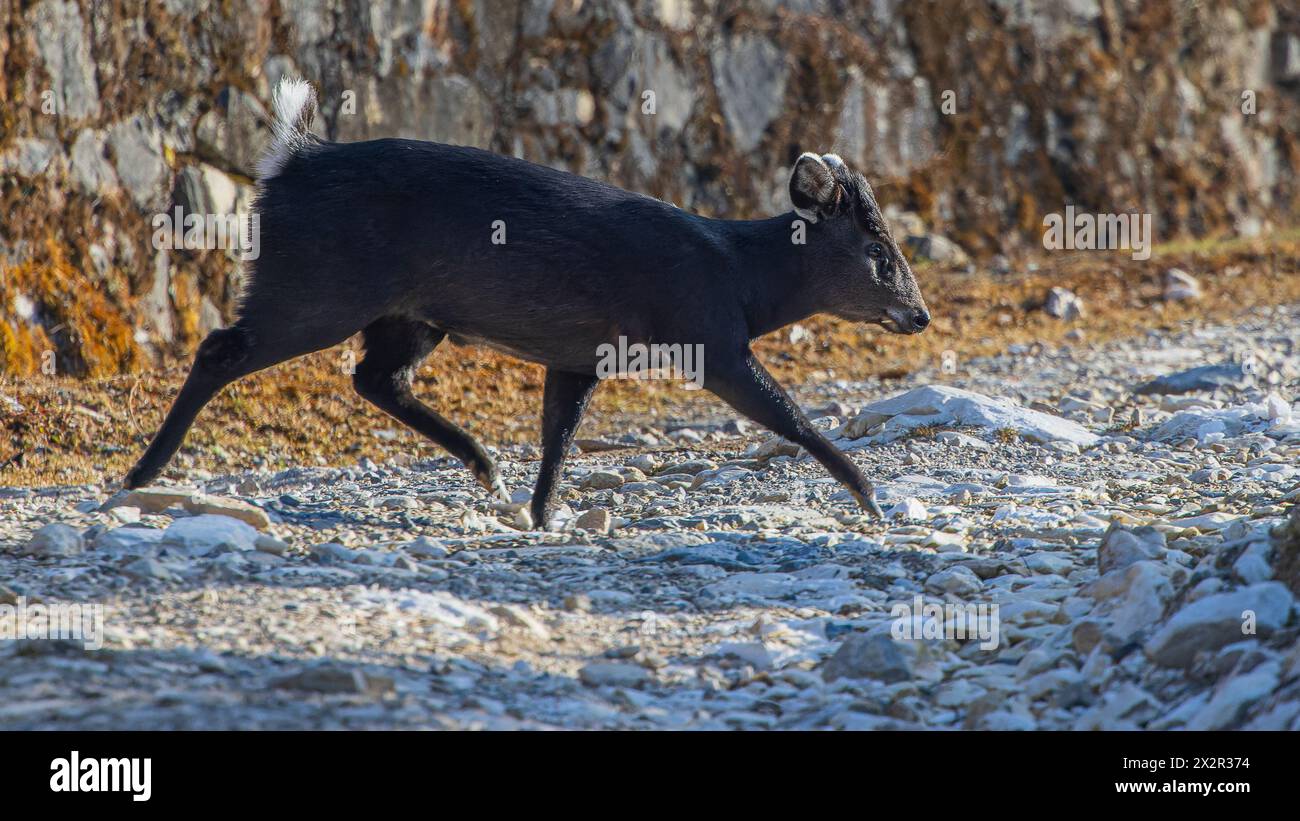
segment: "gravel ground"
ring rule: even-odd
[[[515,508],[491,500],[452,459],[214,476],[191,473],[192,486],[114,495],[112,487],[0,488],[0,638],[0,700],[1,728],[404,728],[961,729],[1300,728],[1300,655],[1295,607],[1300,521],[1288,517],[1300,492],[1299,305],[1147,338],[1046,350],[1026,347],[969,363],[953,357],[901,381],[827,384],[799,399],[878,484],[887,522],[868,520],[814,461],[737,419],[688,420],[669,429],[636,428],[620,440],[580,442],[584,452],[570,460],[558,532],[518,531]],[[102,636],[44,638],[41,618],[73,606],[102,617]],[[496,452],[516,503],[524,503],[536,468],[536,447],[513,447]],[[868,405],[916,389],[890,406]]]

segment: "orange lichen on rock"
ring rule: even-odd
[[[138,365],[141,353],[136,341],[129,313],[104,297],[97,289],[94,277],[75,269],[67,262],[61,245],[51,237],[46,244],[46,254],[43,260],[29,260],[4,268],[0,273],[0,337],[3,341],[0,362],[0,371],[19,375],[48,374],[52,365],[55,372],[84,377],[95,377],[130,371]]]

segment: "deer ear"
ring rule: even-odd
[[[797,160],[791,173],[789,188],[792,203],[799,216],[813,223],[834,213],[841,195],[840,188],[830,165],[822,158],[810,152],[805,152]]]

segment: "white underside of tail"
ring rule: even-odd
[[[291,157],[308,143],[308,128],[314,115],[316,102],[314,90],[309,83],[301,79],[285,77],[280,81],[273,95],[274,139],[257,164],[256,170],[259,179],[265,180],[277,176]]]

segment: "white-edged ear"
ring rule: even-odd
[[[840,189],[831,166],[824,158],[810,152],[805,152],[797,160],[792,170],[789,185],[790,197],[796,213],[802,218],[815,224],[820,218],[832,214],[839,201]],[[842,164],[837,156],[827,155]]]

